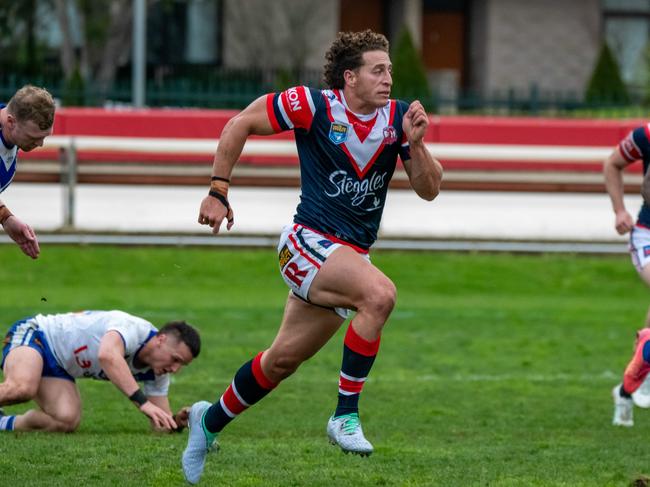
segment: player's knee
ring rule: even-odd
[[[74,432],[78,427],[80,423],[80,416],[74,412],[63,412],[58,414],[56,418],[57,422],[56,427],[56,431],[66,433]]]
[[[375,316],[382,321],[386,320],[392,311],[395,305],[397,296],[396,288],[392,281],[387,278],[373,284],[368,290],[364,299],[364,303],[363,307],[365,311]]]

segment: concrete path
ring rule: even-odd
[[[421,201],[411,190],[390,190],[380,235],[387,238],[563,241],[624,243],[626,238],[617,235],[613,227],[614,218],[608,196],[603,194],[480,192],[446,191],[433,202]],[[82,232],[108,232],[189,234],[209,234],[208,229],[197,224],[198,206],[207,190],[199,187],[88,185],[79,185],[76,192],[75,229]],[[233,187],[229,197],[235,211],[236,224],[230,235],[278,235],[283,225],[290,222],[299,199],[299,190],[295,188],[255,188]],[[63,191],[61,185],[47,184],[13,183],[0,197],[14,212],[40,232],[57,231],[63,224]],[[642,200],[639,195],[626,196],[626,203],[631,213],[635,216]]]

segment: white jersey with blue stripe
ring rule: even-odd
[[[18,147],[7,142],[3,135],[2,128],[0,125],[0,194],[10,185],[15,175],[17,162],[17,155]],[[0,104],[0,109],[3,109],[6,105]]]
[[[356,114],[349,110],[342,90],[318,90],[299,85],[279,93],[267,95],[267,114],[275,132],[294,130],[301,171],[301,195],[294,222],[365,249],[369,248],[376,240],[389,184],[395,169],[398,155],[403,161],[410,159],[408,143],[402,128],[403,117],[409,105],[399,100],[391,100],[384,106],[367,115]]]
[[[168,374],[156,376],[151,368],[137,368],[133,362],[137,354],[146,343],[157,334],[157,329],[148,321],[121,311],[85,311],[72,313],[45,315],[40,314],[32,318],[43,332],[49,346],[59,365],[73,378],[88,377],[103,380],[108,380],[98,360],[99,345],[102,338],[108,331],[117,331],[122,338],[124,346],[124,357],[132,374],[137,381],[144,381],[144,393],[149,396],[162,396],[167,395],[170,380]]]

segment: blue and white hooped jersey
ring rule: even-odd
[[[402,120],[409,106],[401,100],[392,100],[369,115],[356,115],[348,109],[342,90],[319,90],[299,85],[282,92],[267,95],[267,113],[272,126],[276,132],[294,130],[301,170],[301,196],[294,222],[367,250],[376,240],[389,184],[395,170],[398,154],[403,162],[410,159],[409,146],[402,129]]]
[[[641,159],[643,162],[643,174],[646,175],[650,166],[650,123],[632,130],[619,144],[618,149],[624,159],[630,163]],[[644,200],[637,219],[637,223],[645,227],[650,228],[650,207]]]
[[[17,162],[17,154],[18,146],[8,144],[4,138],[2,132],[2,128],[0,125],[0,193],[2,193],[9,185],[13,179],[15,174]],[[5,104],[0,104],[0,109],[4,108]]]

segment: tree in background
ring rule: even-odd
[[[66,95],[78,102],[78,90],[84,86],[93,86],[98,98],[104,98],[112,87],[118,67],[129,62],[131,55],[133,8],[133,0],[108,0],[99,2],[90,0],[54,0],[57,17],[61,32],[60,56],[62,69],[66,82]],[[73,32],[79,32],[80,42],[74,43]]]
[[[626,87],[622,79],[619,67],[606,41],[602,47],[593,73],[588,85],[585,96],[585,101],[590,104],[607,103],[625,104],[629,103],[629,95]]]
[[[47,20],[37,16],[37,0],[21,0],[17,1],[0,1],[0,42],[0,66],[11,67],[12,74],[24,74],[28,76],[38,75],[40,66],[44,59],[47,50],[38,40],[36,34]]]
[[[424,65],[422,59],[413,42],[412,38],[408,29],[403,27],[397,42],[392,49],[391,58],[393,65],[393,87],[391,97],[398,98],[408,101],[419,99],[422,103],[427,111],[432,111],[435,109],[434,104],[428,84]]]

